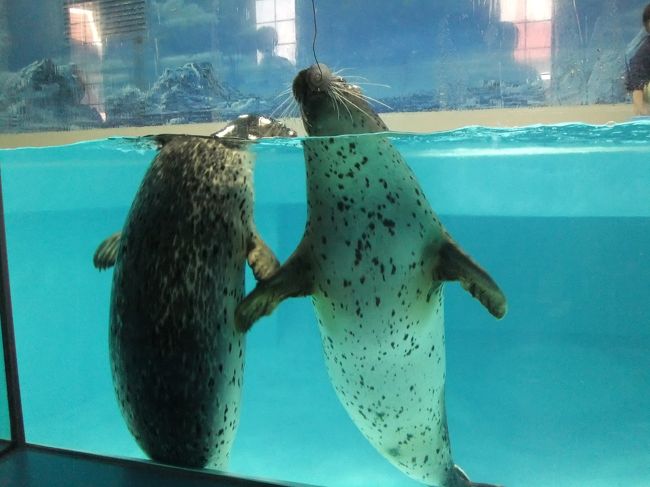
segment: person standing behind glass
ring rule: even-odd
[[[650,81],[650,34],[650,4],[648,4],[643,11],[642,19],[646,34],[640,43],[635,53],[630,60],[627,74],[626,87],[628,91],[632,92],[633,111],[635,115],[640,115],[645,116],[650,115],[650,100],[648,99],[649,89],[648,84]]]

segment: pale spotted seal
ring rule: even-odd
[[[309,136],[304,142],[308,193],[308,221],[303,239],[287,262],[269,279],[261,281],[237,309],[237,327],[246,331],[261,315],[268,314],[286,297],[311,295],[318,318],[328,370],[338,397],[359,429],[382,454],[404,473],[426,484],[450,487],[486,485],[473,483],[452,460],[445,410],[445,358],[442,283],[456,280],[499,319],[506,313],[506,298],[488,274],[459,248],[437,218],[409,167],[384,134],[333,137],[334,135],[387,131],[386,125],[366,102],[359,88],[332,74],[326,67],[315,65],[299,73],[292,86]]]
[[[257,278],[269,277],[279,264],[257,233],[253,221],[253,153],[243,140],[269,136],[295,136],[294,132],[275,120],[257,116],[243,116],[212,137],[180,136],[156,136],[161,148],[144,177],[128,215],[122,232],[111,236],[100,245],[94,257],[95,266],[102,268],[115,264],[111,297],[109,342],[111,369],[119,406],[130,430],[145,453],[157,461],[180,466],[226,468],[239,420],[244,354],[244,336],[234,327],[234,312],[244,293],[244,264],[247,260]]]

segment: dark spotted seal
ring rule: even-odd
[[[308,194],[308,221],[302,241],[287,261],[272,278],[261,281],[237,309],[237,326],[245,331],[262,315],[270,313],[285,297],[311,295],[318,316],[328,371],[338,397],[361,432],[394,465],[409,476],[427,484],[446,487],[475,486],[452,460],[445,410],[445,358],[443,308],[443,282],[456,280],[499,319],[506,313],[506,299],[491,277],[458,246],[437,218],[408,165],[383,134],[332,137],[336,135],[387,131],[387,127],[365,100],[359,88],[332,74],[324,65],[300,71],[293,84],[294,95],[299,104],[306,130],[312,136],[304,140]]]
[[[157,461],[180,466],[226,468],[231,447],[238,427],[244,358],[244,336],[234,327],[234,312],[244,293],[244,264],[247,260],[257,278],[269,277],[279,264],[257,233],[253,221],[253,153],[242,140],[278,135],[291,136],[296,134],[275,120],[257,116],[240,117],[213,137],[179,136],[156,136],[161,148],[145,175],[126,220],[122,233],[110,236],[96,251],[94,262],[100,269],[115,264],[110,309],[110,329],[109,344],[112,375],[119,405],[131,432],[147,455]]]

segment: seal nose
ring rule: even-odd
[[[331,76],[331,72],[325,64],[319,63],[313,65],[308,69],[306,79],[309,88],[313,91],[326,91],[328,87]]]
[[[315,64],[300,71],[294,80],[292,87],[295,99],[302,104],[305,98],[316,93],[327,92],[332,78],[331,70],[325,64]]]

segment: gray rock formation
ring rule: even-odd
[[[8,61],[10,49],[10,39],[8,31],[8,25],[7,0],[0,0],[0,73],[6,70],[8,66]]]
[[[625,101],[626,94],[624,82],[625,64],[625,44],[622,34],[622,28],[616,0],[612,0],[597,20],[586,53],[586,63],[591,69],[587,84],[587,103],[591,104],[598,103],[615,103]]]
[[[19,130],[48,130],[98,126],[102,120],[97,110],[81,103],[85,93],[84,83],[73,67],[58,67],[49,58],[30,64],[19,72],[8,77],[3,86],[3,116],[0,122],[0,127],[6,131]]]
[[[583,32],[575,10],[575,3],[571,0],[554,0],[554,12],[552,56],[552,70],[553,76],[551,86],[551,99],[553,103],[566,105],[577,104],[584,104],[586,100],[586,89],[587,75],[585,71],[585,64]]]
[[[210,63],[188,63],[181,67],[174,69],[167,69],[155,83],[147,95],[147,112],[165,115],[188,115],[209,112],[223,102],[231,101],[239,97],[238,92],[218,80]]]
[[[105,101],[105,106],[107,121],[110,125],[136,125],[145,124],[146,120],[146,94],[136,87],[127,84],[127,86],[108,96]]]

